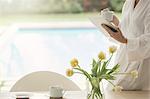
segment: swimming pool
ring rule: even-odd
[[[97,54],[98,54],[100,50],[102,50],[106,52],[108,47],[110,44],[108,40],[104,37],[100,31],[95,28],[60,28],[56,29],[44,28],[22,28],[17,31],[16,36],[14,40],[13,45],[8,51],[5,56],[11,57],[12,58],[7,58],[7,62],[10,62],[9,66],[4,65],[5,69],[7,67],[7,70],[9,74],[6,75],[9,76],[17,76],[17,77],[25,74],[29,72],[37,71],[46,70],[54,71],[64,75],[65,70],[69,67],[69,62],[71,58],[76,57],[78,58],[83,66],[83,68],[89,68],[89,66],[88,66],[92,60],[92,58],[97,58]]]

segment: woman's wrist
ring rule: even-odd
[[[127,38],[124,38],[123,42],[121,42],[127,44],[128,40]]]

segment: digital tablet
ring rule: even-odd
[[[99,16],[89,18],[94,25],[101,31],[101,34],[102,32],[105,36],[110,37],[108,33],[102,26],[102,24],[106,24],[104,25],[108,27],[109,29],[110,27],[110,31],[111,30],[114,32],[118,32],[116,27],[112,25],[112,23],[103,18],[100,14]]]
[[[104,25],[112,31],[114,32],[118,32],[118,31],[114,26],[106,24],[102,24]]]

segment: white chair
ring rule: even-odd
[[[80,89],[74,82],[68,79],[62,75],[60,75],[60,74],[48,71],[37,71],[39,72],[34,72],[29,74],[25,76],[15,83],[13,87],[11,88],[10,92],[25,91],[31,92],[38,91],[47,91],[49,90],[49,86],[59,86],[63,88],[65,89],[63,90],[75,91],[79,91]]]

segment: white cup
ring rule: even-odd
[[[101,16],[105,19],[110,22],[113,20],[113,11],[111,11],[107,8],[101,11]]]
[[[63,97],[63,96],[65,92],[62,88],[58,87],[51,87],[50,85],[49,89],[49,93],[50,97],[56,98],[59,97]]]

